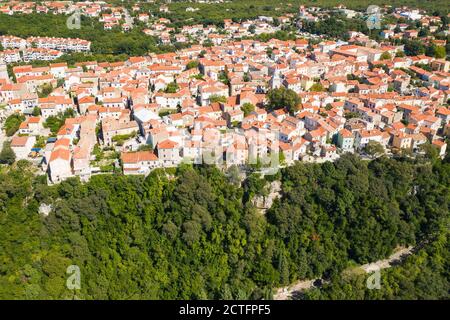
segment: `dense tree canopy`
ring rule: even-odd
[[[12,136],[16,133],[19,128],[21,123],[25,120],[25,116],[16,113],[7,117],[5,121],[4,120],[3,129],[4,129],[7,136]]]
[[[309,21],[305,22],[303,29],[308,32],[315,34],[321,35],[325,35],[331,37],[348,39],[347,31],[352,30],[362,32],[368,34],[369,30],[366,23],[363,19],[348,19],[342,16],[335,15],[317,22]]]
[[[387,3],[383,0],[361,0],[357,1],[327,0],[316,0],[312,1],[300,0],[291,0],[282,3],[272,0],[255,0],[249,1],[233,0],[220,3],[195,3],[195,6],[189,1],[173,1],[169,6],[170,13],[159,12],[159,2],[145,4],[141,2],[141,6],[146,10],[150,10],[155,16],[170,18],[175,26],[179,26],[198,23],[223,25],[223,19],[231,19],[234,21],[239,21],[243,19],[251,19],[260,16],[265,16],[278,17],[290,13],[297,13],[300,4],[325,8],[332,8],[342,4],[346,5],[348,9],[366,10],[369,5],[376,5],[383,6]],[[400,6],[404,5],[423,8],[433,12],[437,10],[446,14],[445,8],[447,3],[445,0],[423,1],[419,2],[410,0],[397,0],[391,5]],[[189,7],[194,7],[200,9],[194,12],[185,11]],[[275,24],[279,23],[275,18]],[[120,5],[125,5],[121,1]]]
[[[45,128],[49,128],[52,134],[56,134],[59,130],[64,124],[66,119],[72,117],[74,117],[74,110],[72,109],[67,109],[66,111],[58,113],[56,116],[49,116],[46,120],[43,125]]]
[[[38,36],[67,37],[84,39],[92,42],[91,49],[93,56],[91,57],[80,54],[69,54],[60,59],[72,63],[80,61],[93,60],[115,60],[113,58],[121,55],[125,57],[129,55],[144,55],[150,52],[163,52],[175,49],[170,46],[158,46],[156,38],[145,35],[139,27],[134,28],[131,32],[124,33],[120,29],[116,30],[106,31],[101,23],[88,17],[82,16],[80,29],[71,29],[67,28],[66,23],[67,16],[62,15],[44,14],[30,14],[24,15],[16,14],[11,16],[7,15],[2,15],[0,22],[0,35],[7,34],[21,37]]]
[[[282,170],[280,177],[282,182],[282,199],[276,201],[264,216],[254,208],[251,201],[254,195],[265,194],[268,186],[265,178],[252,175],[240,186],[238,180],[214,167],[197,167],[183,166],[172,172],[157,169],[145,178],[140,176],[102,175],[92,177],[88,183],[82,184],[76,179],[70,179],[56,186],[47,186],[45,177],[34,177],[26,163],[20,162],[12,167],[0,168],[0,298],[72,298],[75,293],[78,298],[93,299],[270,298],[272,288],[305,278],[324,277],[332,278],[350,266],[386,257],[397,245],[413,245],[441,233],[443,224],[449,213],[449,164],[438,161],[434,165],[381,158],[368,162],[359,160],[356,156],[346,155],[335,163],[313,164],[300,163]],[[65,287],[68,265],[79,265],[81,272],[81,289],[74,293]],[[436,293],[430,287],[428,297],[442,297],[443,286],[435,283]],[[40,215],[37,210],[44,204],[52,207],[48,216]],[[389,294],[402,297],[401,288]]]
[[[449,265],[450,257],[448,248],[449,244],[448,240],[448,230],[443,230],[442,234],[430,244],[423,249],[409,257],[401,264],[381,271],[380,290],[369,290],[367,286],[367,276],[363,271],[358,272],[358,269],[350,269],[339,276],[333,277],[329,283],[325,283],[322,287],[309,290],[298,295],[299,299],[356,299],[360,300],[365,299],[403,299],[407,300],[422,299],[448,299],[450,287],[449,276]]]
[[[249,114],[255,110],[255,106],[253,104],[246,102],[248,103],[244,103],[241,107],[241,109],[244,113],[244,116],[248,116]]]
[[[267,94],[268,102],[268,109],[273,110],[282,108],[286,108],[289,112],[293,112],[297,111],[301,103],[301,99],[298,94],[294,90],[288,89],[283,86],[279,88],[269,90]]]
[[[14,152],[11,147],[11,143],[8,141],[9,142],[4,142],[2,148],[0,152],[0,164],[7,164],[9,165],[15,162],[16,156]]]

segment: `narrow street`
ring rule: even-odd
[[[3,121],[0,121],[0,150],[2,150],[3,146],[3,144],[7,139],[6,135],[2,127],[3,127]]]
[[[126,24],[130,25],[131,30],[133,27],[133,19],[129,14],[129,13],[127,9],[124,9],[124,17],[125,15],[124,19]]]

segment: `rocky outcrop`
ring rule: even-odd
[[[275,199],[280,198],[281,196],[281,182],[279,181],[274,181],[270,183],[269,187],[269,191],[268,195],[264,196],[255,196],[253,200],[253,204],[259,209],[261,213],[265,214],[265,213],[272,205]]]

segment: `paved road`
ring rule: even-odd
[[[129,13],[127,9],[124,9],[124,17],[125,15],[124,19],[126,23],[130,25],[131,28],[133,28],[133,19],[129,14]]]
[[[0,121],[0,149],[1,151],[3,147],[3,143],[7,140],[7,138],[3,129],[3,125],[4,125],[3,121]]]
[[[6,137],[3,130],[1,128],[0,130],[0,151],[3,147],[3,144],[6,139]]]

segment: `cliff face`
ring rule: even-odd
[[[267,195],[255,196],[253,200],[253,205],[254,203],[255,207],[259,209],[262,214],[266,214],[265,213],[272,205],[275,199],[280,198],[281,196],[281,182],[279,181],[274,181],[270,183],[268,193]]]

